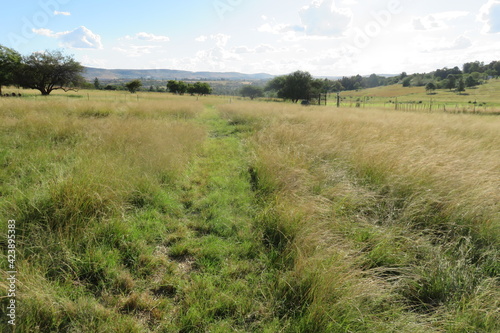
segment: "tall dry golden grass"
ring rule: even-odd
[[[253,123],[260,130],[252,137],[260,191],[270,198],[270,207],[263,214],[264,233],[280,252],[281,261],[287,271],[278,287],[282,298],[292,303],[307,303],[309,310],[301,314],[310,321],[304,328],[316,323],[318,331],[341,330],[348,326],[354,331],[389,331],[422,332],[446,330],[455,331],[481,329],[495,332],[498,304],[494,301],[481,303],[485,294],[498,296],[497,287],[500,211],[498,204],[500,200],[500,119],[488,116],[405,113],[365,109],[307,108],[259,103],[245,103],[220,107],[225,118],[238,123]],[[475,321],[471,319],[471,313],[482,313]]]
[[[352,109],[307,109],[297,110],[292,108],[260,134],[259,142],[264,146],[274,144],[285,150],[296,150],[294,154],[308,154],[308,164],[325,159],[330,160],[340,159],[346,162],[352,170],[362,177],[370,177],[371,181],[397,184],[400,189],[411,188],[416,195],[433,197],[441,202],[445,213],[459,219],[479,220],[489,222],[483,226],[486,235],[496,229],[500,223],[499,217],[500,187],[500,151],[498,147],[500,140],[500,122],[497,117],[489,116],[482,117],[466,115],[425,114]]]
[[[118,103],[66,100],[55,98],[50,100],[10,99],[0,99],[0,123],[6,168],[2,172],[6,195],[18,197],[18,202],[11,202],[11,208],[25,218],[43,220],[55,229],[72,229],[83,227],[87,221],[119,212],[138,200],[144,200],[143,195],[161,191],[157,184],[170,184],[180,175],[206,136],[205,130],[200,126],[184,121],[197,115],[203,108],[202,104],[186,101],[171,105],[168,101]]]

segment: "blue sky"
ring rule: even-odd
[[[290,0],[286,1],[242,0],[127,1],[65,0],[24,0],[15,4],[5,2],[0,13],[0,44],[13,48],[22,54],[58,48],[72,55],[85,66],[127,69],[174,69],[196,71],[235,71],[249,73],[285,74],[297,70],[306,70],[317,76],[332,76],[376,73],[380,74],[428,72],[446,66],[453,66],[476,60],[487,62],[500,59],[500,0],[370,0]]]

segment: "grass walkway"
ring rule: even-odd
[[[210,135],[204,144],[203,151],[192,164],[182,187],[182,201],[184,208],[184,215],[178,222],[170,236],[169,257],[176,262],[176,274],[172,276],[175,289],[180,291],[173,308],[174,319],[169,329],[190,332],[208,331],[212,332],[255,331],[263,331],[265,326],[272,331],[276,329],[270,321],[269,274],[266,269],[266,259],[259,231],[254,228],[255,202],[248,171],[248,153],[239,133],[224,120],[219,117],[217,111],[212,107],[208,107],[198,121],[208,126]]]

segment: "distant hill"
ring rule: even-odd
[[[240,80],[265,80],[273,78],[273,75],[263,73],[253,74],[246,74],[234,72],[194,72],[177,70],[161,69],[141,70],[119,69],[103,69],[87,67],[86,66],[83,74],[84,78],[90,81],[96,78],[103,81],[120,80],[129,80],[141,78],[155,80]]]

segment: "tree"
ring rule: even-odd
[[[186,93],[188,89],[188,87],[183,81],[179,81],[170,80],[167,84],[167,89],[172,93],[178,94],[182,95]]]
[[[402,87],[410,87],[411,85],[412,78],[410,77],[406,77],[403,81],[402,85],[404,86]]]
[[[59,51],[46,51],[44,52],[36,52],[27,57],[23,57],[19,71],[17,80],[20,85],[25,88],[35,89],[40,91],[42,95],[49,95],[52,91],[61,89],[66,92],[71,90],[75,91],[84,80],[81,74],[84,68],[80,63],[74,60],[72,56],[65,56]]]
[[[278,76],[268,82],[264,90],[267,91],[273,91],[277,92],[278,98],[282,98],[280,95],[280,93],[284,87],[285,86],[286,76]]]
[[[125,86],[129,91],[131,93],[136,93],[139,88],[142,87],[142,83],[140,80],[136,79],[126,84]]]
[[[465,86],[469,88],[474,87],[478,85],[478,81],[475,79],[473,75],[469,75],[466,79],[465,82]]]
[[[96,90],[100,90],[102,89],[99,79],[96,77],[94,81],[94,87]]]
[[[20,66],[22,58],[20,54],[13,50],[4,46],[0,45],[0,97],[2,94],[2,85],[6,86],[15,83],[15,74],[18,70]]]
[[[474,61],[476,62],[465,63],[463,66],[463,72],[466,74],[470,74],[474,72],[484,72],[485,68],[484,62]]]
[[[207,83],[196,82],[195,84],[188,84],[187,87],[187,92],[192,95],[198,94],[199,95],[208,95],[212,93],[212,89],[210,85]]]
[[[379,78],[376,74],[372,74],[368,79],[367,77],[366,83],[368,88],[371,88],[376,87],[380,85],[379,82]]]
[[[292,102],[297,103],[301,99],[308,99],[311,92],[313,79],[311,74],[307,72],[299,71],[294,72],[288,75],[277,77],[269,82],[266,90],[272,90],[277,91],[279,99],[280,98],[292,100]]]
[[[199,94],[200,95],[208,95],[212,93],[212,89],[210,85],[208,83],[196,82],[194,85],[195,89],[195,93]]]
[[[245,97],[249,97],[252,101],[254,98],[261,97],[265,94],[264,93],[263,88],[250,85],[246,85],[240,89],[240,92],[241,96]]]
[[[426,86],[426,91],[429,93],[431,93],[435,91],[437,87],[436,86],[433,82],[429,82]]]
[[[339,92],[345,90],[340,81],[340,80],[333,81],[329,80],[326,80],[324,84],[324,90],[326,90],[328,92]]]
[[[459,93],[460,94],[465,91],[465,83],[462,77],[458,80],[458,81],[456,89]]]
[[[450,73],[447,77],[447,81],[448,81],[446,88],[450,89],[451,90],[455,88],[456,88],[457,83],[455,75],[451,74]]]

